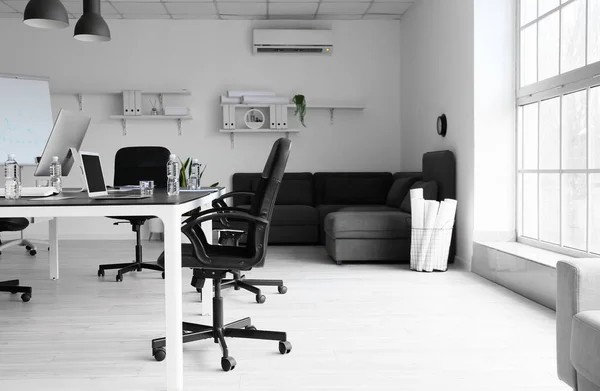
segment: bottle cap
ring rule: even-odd
[[[58,156],[53,156],[52,159],[53,162],[58,162]]]
[[[195,158],[191,161],[194,163],[198,163],[198,159],[196,158]]]
[[[177,157],[176,154],[170,154],[170,158],[173,159],[175,159]]]
[[[8,158],[12,160],[14,160],[16,156],[17,155],[10,153],[12,154],[8,154]]]

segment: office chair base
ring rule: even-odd
[[[233,288],[236,290],[244,289],[255,294],[255,299],[260,305],[266,301],[266,296],[262,295],[261,290],[256,286],[277,286],[279,294],[283,294],[287,293],[287,288],[284,284],[283,280],[246,279],[245,276],[236,271],[232,271],[234,278],[232,279],[223,279],[221,285],[221,289]],[[195,274],[192,278],[191,285],[196,288],[197,292],[201,295],[200,299],[202,300],[202,289],[204,285],[205,279],[200,276]]]
[[[291,343],[287,340],[287,336],[286,332],[258,330],[253,326],[249,317],[245,318],[226,324],[223,323],[223,299],[221,296],[221,291],[223,278],[228,271],[224,270],[195,269],[198,270],[196,277],[207,278],[212,278],[214,290],[213,305],[213,325],[211,326],[186,322],[182,323],[183,334],[182,338],[184,343],[207,339],[212,339],[221,346],[222,356],[221,364],[224,371],[228,371],[234,369],[236,365],[235,359],[229,355],[229,351],[225,339],[226,337],[252,339],[279,341],[279,350],[281,354],[288,354],[291,350]],[[157,361],[162,361],[166,356],[166,338],[163,337],[152,340],[152,354]]]
[[[25,239],[21,238],[22,239],[17,239],[4,241],[0,243],[0,255],[1,251],[7,248],[15,246],[24,246],[31,256],[37,255],[37,247],[32,240]],[[43,243],[43,241],[36,241],[39,243]]]
[[[9,292],[13,294],[22,293],[21,298],[24,303],[30,301],[32,294],[32,287],[19,286],[19,280],[9,280],[7,281],[0,281],[0,292]]]
[[[105,277],[105,270],[119,269],[117,272],[116,281],[121,282],[123,279],[123,275],[129,272],[136,271],[141,271],[144,269],[150,270],[161,271],[162,273],[162,277],[164,280],[164,269],[156,263],[136,262],[130,262],[132,263],[109,264],[104,265],[100,265],[98,271],[98,277]]]

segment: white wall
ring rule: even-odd
[[[515,239],[516,195],[515,183],[516,97],[516,0],[474,0],[474,89],[474,149],[475,153],[474,190],[474,241],[506,241]]]
[[[226,21],[135,21],[109,20],[113,41],[100,44],[83,43],[72,39],[72,27],[61,31],[48,31],[31,28],[16,20],[3,20],[0,29],[0,72],[49,76],[52,90],[191,89],[193,95],[182,100],[190,105],[195,120],[183,123],[183,135],[178,137],[175,123],[128,122],[128,136],[122,136],[119,121],[107,120],[108,114],[117,114],[122,107],[117,96],[99,95],[84,96],[84,111],[94,118],[82,149],[100,152],[108,181],[112,181],[114,154],[120,147],[134,145],[163,145],[182,157],[193,156],[208,164],[204,184],[218,181],[229,186],[233,172],[255,172],[261,169],[272,142],[282,135],[236,135],[235,150],[230,149],[229,135],[216,132],[221,124],[219,98],[229,88],[270,88],[283,95],[305,94],[309,103],[328,101],[362,101],[368,107],[363,111],[336,111],[335,125],[329,125],[329,111],[308,111],[307,127],[301,134],[291,135],[293,145],[287,171],[399,171],[401,162],[399,106],[400,28],[398,21],[312,22],[307,25],[333,29],[335,52],[333,56],[253,56],[251,52],[251,32],[254,27],[275,26],[274,22]],[[113,227],[108,219],[64,220],[60,237],[129,238],[127,226]],[[52,95],[54,116],[62,108],[78,109],[76,97],[68,95]],[[30,235],[42,235],[46,226],[29,228]],[[276,22],[287,27],[296,27],[299,23]],[[66,185],[77,183],[71,176]]]
[[[403,170],[420,170],[422,154],[429,151],[449,149],[455,153],[457,164],[457,198],[459,205],[456,221],[457,237],[457,257],[468,266],[472,255],[474,172],[474,149],[473,126],[474,108],[473,49],[473,0],[418,0],[401,19],[401,125],[402,129],[401,156]],[[448,130],[445,139],[436,134],[436,118],[443,113],[447,114]]]

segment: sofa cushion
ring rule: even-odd
[[[314,173],[315,195],[315,204],[318,205],[326,204],[331,205],[356,205],[385,204],[386,197],[392,183],[392,174],[379,172],[355,173],[346,172],[348,173]]]
[[[311,206],[303,205],[275,205],[273,211],[271,222],[271,226],[287,226],[318,225],[319,221],[319,215],[317,209]],[[249,209],[250,205],[241,205],[240,208]],[[235,229],[241,229],[240,227]]]
[[[285,173],[279,189],[276,201],[276,205],[314,205],[314,194],[313,177],[312,173]],[[233,191],[245,191],[256,192],[262,175],[258,173],[235,173],[232,179]],[[251,198],[247,196],[237,196],[232,198],[234,205],[245,205],[251,203]]]
[[[341,211],[328,214],[325,220],[325,232],[327,236],[336,239],[392,239],[409,238],[411,234],[410,223],[410,215],[406,213],[397,210],[395,211],[363,212],[364,211]]]
[[[418,181],[411,186],[411,189],[423,188],[423,198],[427,200],[436,200],[438,191],[437,190],[437,185],[435,181],[424,182],[422,181]],[[400,206],[400,210],[407,213],[411,213],[410,191],[405,197]]]
[[[572,326],[572,336],[570,354],[573,367],[582,375],[597,386],[600,386],[600,311],[596,310],[592,311],[583,311],[578,313],[573,317]]]
[[[342,207],[339,211],[352,211],[356,212],[357,211],[370,212],[393,211],[398,211],[398,208],[391,207],[384,205],[362,205],[360,206],[346,206]]]
[[[406,178],[399,178],[394,181],[387,195],[386,204],[389,207],[393,207],[400,208],[402,202],[408,193],[412,185],[417,182],[417,177],[408,177]]]

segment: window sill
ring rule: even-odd
[[[480,245],[508,254],[534,262],[538,264],[555,268],[558,261],[563,260],[571,260],[577,258],[570,256],[564,254],[543,249],[517,242],[511,241],[513,242],[474,242]]]

